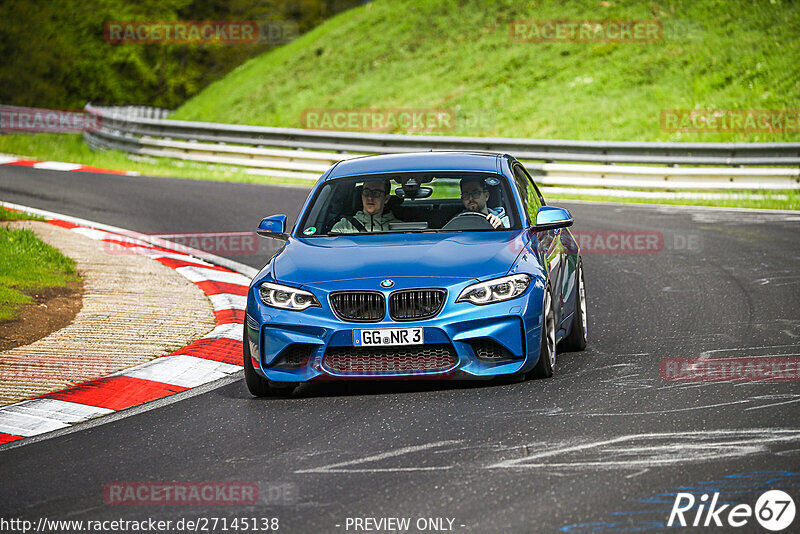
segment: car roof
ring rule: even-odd
[[[499,173],[499,167],[498,158],[503,157],[503,154],[493,153],[442,151],[437,152],[425,152],[368,156],[344,160],[337,164],[330,172],[327,179],[332,179],[341,177],[367,174],[424,171],[449,171],[484,172]]]

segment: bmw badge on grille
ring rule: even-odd
[[[394,286],[394,281],[390,279],[386,279],[386,280],[381,281],[380,285],[384,288],[390,288]]]

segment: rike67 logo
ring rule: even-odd
[[[724,526],[737,528],[745,526],[755,517],[756,521],[764,528],[771,531],[782,531],[792,524],[796,512],[794,500],[786,493],[780,490],[771,490],[762,494],[757,500],[754,507],[746,504],[719,503],[720,494],[715,492],[710,499],[708,494],[703,494],[698,500],[692,493],[678,493],[674,503],[667,523],[668,527],[679,526],[704,527],[715,526],[720,527]]]

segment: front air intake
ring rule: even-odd
[[[324,355],[322,364],[324,369],[333,375],[382,375],[428,373],[444,373],[453,369],[458,364],[458,357],[451,344],[432,344],[420,346],[398,347],[355,348],[347,347],[329,347]]]

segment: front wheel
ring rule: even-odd
[[[587,344],[587,313],[584,276],[583,271],[582,262],[579,262],[576,274],[576,288],[575,311],[573,315],[573,322],[570,333],[561,343],[562,347],[565,351],[581,351],[585,349]]]
[[[539,359],[535,367],[531,370],[530,375],[533,378],[548,378],[552,376],[554,371],[556,356],[556,340],[555,317],[552,302],[552,294],[549,285],[546,288],[543,302],[540,352]]]

